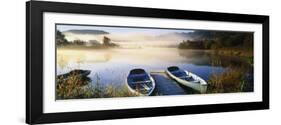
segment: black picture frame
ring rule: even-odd
[[[225,112],[250,110],[269,109],[269,16],[259,15],[236,14],[209,12],[189,11],[177,10],[142,8],[132,7],[110,6],[71,3],[32,1],[26,2],[26,123],[31,124],[67,122],[110,119],[131,118],[143,117],[162,116],[172,115],[195,114],[202,113]],[[263,81],[262,88],[262,102],[244,102],[240,103],[218,104],[183,106],[162,107],[152,108],[129,109],[115,110],[93,111],[72,112],[58,113],[43,113],[43,62],[44,64],[43,55],[43,12],[54,12],[65,13],[86,14],[109,15],[121,16],[157,18],[182,19],[212,21],[235,22],[262,24],[262,43],[257,43],[263,46],[261,55],[263,60],[262,65],[262,77]]]

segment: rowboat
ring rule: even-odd
[[[60,75],[59,75],[56,77],[61,77],[66,78],[72,75],[76,75],[85,76],[89,75],[91,71],[89,70],[84,70],[76,69],[74,70],[73,70],[67,73]]]
[[[170,66],[172,67],[168,67],[166,71],[167,75],[176,81],[180,84],[186,86],[195,90],[201,93],[206,93],[207,87],[207,82],[203,79],[197,75],[191,72],[189,72],[185,70],[183,70],[176,66]]]
[[[79,78],[77,77],[84,79],[82,80],[86,80],[90,79],[86,77],[92,72],[90,70],[86,70],[76,69],[74,70],[73,70],[67,73],[59,75],[57,75],[57,79],[55,80],[57,80],[57,84],[62,84],[66,83],[67,80],[72,77],[76,77]]]
[[[134,69],[130,71],[127,77],[127,82],[126,82],[129,90],[133,93],[139,95],[144,96],[148,96],[152,94],[155,88],[155,82],[151,75],[147,73],[144,69]]]

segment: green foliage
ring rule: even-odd
[[[56,32],[56,43],[58,46],[62,45],[66,45],[70,43],[65,39],[65,35],[63,34],[58,30]]]
[[[214,36],[214,40],[218,43],[222,45],[222,47],[234,47],[238,46],[243,47],[253,47],[253,33],[249,33],[235,32],[215,32]]]
[[[178,48],[183,49],[214,49],[233,48],[237,47],[246,49],[253,48],[253,33],[239,32],[234,32],[214,31],[196,31],[192,34],[195,35],[196,35],[196,40],[191,40],[183,41],[183,42],[179,44]]]
[[[74,40],[72,44],[75,45],[85,45],[86,43],[86,41],[80,40]]]
[[[215,45],[213,40],[206,40],[196,41],[186,40],[188,41],[184,41],[179,44],[178,48],[181,49],[211,49],[211,47]]]
[[[56,36],[56,45],[61,48],[83,48],[81,49],[87,48],[92,49],[90,48],[99,49],[99,48],[102,49],[116,47],[120,46],[119,45],[111,42],[111,39],[105,36],[104,35],[103,44],[100,44],[98,41],[94,40],[89,41],[89,42],[83,40],[77,39],[76,39],[72,41],[68,41],[65,39],[65,35],[58,30],[57,29]],[[98,43],[93,42],[90,41],[96,41]]]
[[[115,47],[119,45],[116,44],[111,42],[111,39],[108,37],[104,36],[103,41],[103,45],[107,47]]]

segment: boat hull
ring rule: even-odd
[[[56,80],[56,84],[64,84],[71,76],[80,77],[84,79],[91,79],[87,77],[91,72],[90,70],[73,70],[69,72],[64,74],[59,75],[55,78],[57,78]]]
[[[201,93],[206,93],[207,89],[207,82],[200,77],[190,72],[185,71],[186,73],[187,74],[193,78],[194,79],[199,81],[199,83],[196,83],[191,81],[187,81],[179,78],[175,76],[169,71],[167,70],[166,72],[168,76],[175,80],[176,81],[180,84],[193,89]]]
[[[150,79],[152,83],[152,87],[150,91],[151,92],[149,92],[146,94],[141,93],[134,89],[130,87],[130,86],[127,79],[126,80],[126,85],[130,92],[132,92],[134,94],[142,96],[147,96],[151,95],[154,91],[156,85],[154,80],[151,75],[147,74],[149,75],[149,79]]]

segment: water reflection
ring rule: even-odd
[[[134,68],[142,68],[149,72],[154,71],[165,70],[169,66],[175,65],[186,70],[188,70],[202,77],[203,79],[208,80],[210,74],[215,73],[221,73],[227,66],[231,64],[236,65],[240,65],[244,62],[238,58],[234,58],[219,56],[215,56],[211,53],[206,51],[184,50],[179,50],[176,48],[153,48],[131,49],[127,49],[118,48],[114,49],[98,49],[81,50],[57,49],[57,75],[62,74],[70,71],[74,69],[78,69],[91,70],[91,74],[89,76],[95,84],[98,79],[101,84],[112,84],[118,86],[125,84],[125,80],[129,71]]]
[[[220,66],[224,67],[233,66],[239,66],[247,64],[244,59],[243,61],[240,57],[222,55],[218,55],[214,53],[216,52],[205,50],[179,50],[179,55],[186,58],[186,59],[193,58],[188,62],[197,65],[214,66]]]

